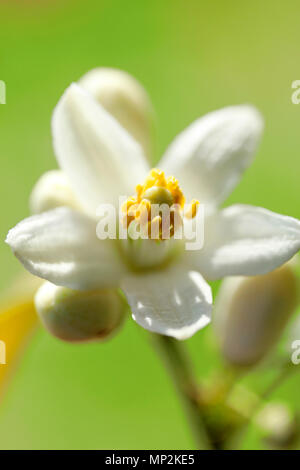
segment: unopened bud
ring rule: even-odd
[[[80,79],[79,84],[85,89],[92,94],[99,103],[129,132],[142,147],[148,157],[151,155],[152,147],[153,119],[153,109],[148,95],[143,87],[137,80],[127,73],[118,69],[106,68],[98,68],[90,71]]]
[[[76,200],[67,178],[65,174],[60,170],[52,170],[43,174],[33,188],[30,198],[30,209],[32,214],[38,214],[62,206],[67,206],[75,209],[79,209],[79,204]]]
[[[256,425],[260,428],[264,435],[264,438],[269,445],[273,448],[287,448],[292,445],[297,437],[297,421],[290,408],[286,405],[282,403],[269,403],[256,415],[255,420]]]
[[[299,288],[298,281],[293,269],[292,263],[288,263],[278,269],[265,275],[250,277],[234,277],[225,279],[222,284],[216,302],[214,313],[215,328],[219,338],[221,350],[226,360],[233,364],[243,366],[250,366],[255,364],[265,356],[276,343],[297,305]]]
[[[68,342],[96,341],[103,340],[109,337],[118,330],[125,317],[126,305],[117,290],[107,289],[88,291],[77,291],[62,287],[56,286],[49,282],[45,282],[38,291],[35,297],[35,305],[40,318],[46,329],[54,336]]]

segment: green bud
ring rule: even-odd
[[[214,324],[219,340],[222,353],[226,360],[235,365],[244,366],[250,366],[255,364],[263,358],[276,343],[295,309],[299,299],[299,283],[291,263],[287,263],[280,268],[265,275],[250,277],[234,277],[225,279],[222,284],[218,295],[214,311]]]
[[[38,291],[35,297],[35,305],[40,318],[46,329],[54,336],[68,342],[96,341],[103,340],[109,337],[118,330],[124,319],[127,305],[116,289],[107,289],[87,291],[76,291],[64,287],[60,287],[46,281]]]

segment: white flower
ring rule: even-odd
[[[205,245],[201,251],[183,252],[178,241],[178,250],[174,250],[174,243],[146,240],[122,244],[116,240],[99,240],[96,235],[96,210],[100,203],[117,203],[120,195],[132,195],[137,184],[143,183],[150,169],[141,147],[113,116],[103,108],[90,93],[77,84],[72,84],[66,91],[55,109],[52,122],[54,148],[59,165],[68,179],[80,209],[59,208],[25,219],[8,233],[7,242],[17,257],[30,272],[57,285],[82,290],[120,286],[126,295],[135,321],[148,330],[182,339],[187,338],[209,323],[212,305],[211,289],[203,277],[215,279],[230,275],[251,275],[265,273],[274,269],[292,257],[300,249],[300,221],[253,206],[236,205],[225,209],[217,208],[232,190],[251,161],[259,140],[263,125],[259,114],[252,106],[234,106],[211,113],[195,122],[176,138],[167,150],[158,167],[178,179],[185,196],[198,199],[208,207],[205,223]]]

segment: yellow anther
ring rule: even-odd
[[[128,208],[127,214],[128,216],[136,218],[136,213],[139,206],[137,203],[132,205]]]
[[[183,210],[185,199],[177,179],[173,176],[166,177],[163,171],[153,167],[143,184],[136,185],[136,195],[132,196],[126,200],[122,207],[122,211],[128,215],[123,223],[127,229],[130,224],[134,220],[139,223],[142,227],[143,232],[148,231],[150,238],[163,239],[173,237],[176,229],[182,225]],[[164,235],[162,232],[163,205],[168,205],[171,209],[169,216],[169,221],[164,228]],[[197,209],[198,201],[192,200],[187,217],[192,218],[196,215]],[[151,211],[152,205],[162,206],[159,212]],[[166,232],[169,233],[167,237]]]
[[[133,196],[129,198],[122,204],[121,208],[122,212],[127,213],[131,206],[134,206],[132,205],[137,204],[137,198]]]
[[[143,185],[139,184],[138,184],[135,189],[136,189],[137,199],[138,200],[142,199],[141,198],[141,196],[143,192]]]
[[[135,216],[137,219],[149,220],[150,220],[151,216],[151,204],[149,200],[145,199],[143,199],[137,207],[135,214]]]
[[[200,204],[198,200],[194,199],[193,198],[189,205],[188,209],[186,210],[184,215],[185,215],[186,218],[191,219],[195,217],[196,216],[199,204]]]
[[[183,193],[179,185],[178,180],[173,176],[171,176],[167,178],[167,186],[168,190],[172,193],[174,200],[174,204],[178,204],[182,207],[183,207],[185,200]]]
[[[125,214],[122,218],[122,223],[124,228],[128,229],[129,226],[132,221],[136,219],[135,218],[134,216],[131,216],[127,214]]]

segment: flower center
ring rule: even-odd
[[[169,239],[174,236],[178,228],[182,226],[183,217],[194,218],[197,212],[199,201],[194,198],[184,211],[185,198],[177,180],[174,176],[165,177],[164,171],[153,168],[147,177],[144,183],[136,186],[136,194],[128,198],[124,203],[122,207],[123,216],[123,225],[127,228],[129,236],[138,226],[141,234],[146,238],[161,240]]]

